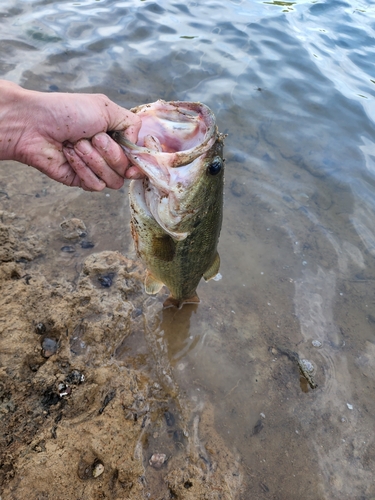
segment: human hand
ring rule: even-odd
[[[136,142],[141,122],[138,116],[114,103],[106,96],[99,94],[83,94],[45,93],[26,90],[9,82],[0,81],[0,135],[3,139],[0,144],[0,159],[13,159],[33,166],[53,179],[70,186],[77,186],[90,191],[99,191],[107,187],[118,189],[123,185],[124,177],[135,178],[142,176],[135,167],[131,167],[121,147],[108,136],[107,131],[122,130],[130,141]]]

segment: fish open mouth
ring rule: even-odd
[[[194,214],[194,210],[187,210],[184,201],[192,186],[197,183],[205,167],[205,156],[215,143],[218,134],[214,116],[211,110],[204,104],[197,102],[183,102],[179,101],[167,102],[160,100],[154,103],[142,105],[131,110],[140,116],[142,124],[136,145],[130,141],[120,132],[115,132],[111,135],[123,148],[130,162],[141,170],[147,179],[143,182],[145,201],[149,210],[155,219],[164,230],[176,240],[183,240],[189,233],[180,229],[182,222]]]
[[[131,109],[140,116],[142,123],[137,143],[135,144],[125,138],[121,132],[112,132],[112,137],[121,144],[130,161],[135,165],[147,176],[152,178],[155,173],[153,166],[158,165],[163,174],[167,174],[165,168],[175,168],[189,164],[210,149],[215,141],[217,133],[214,116],[211,110],[204,104],[197,102],[182,102],[178,101],[168,102],[160,100],[151,104],[147,104]]]
[[[142,123],[137,145],[144,147],[148,147],[148,140],[149,136],[157,138],[161,146],[161,151],[169,153],[184,152],[196,148],[202,144],[210,133],[211,115],[206,106],[199,103],[188,103],[180,102],[166,103],[163,101],[159,101],[153,106],[147,107],[147,105],[132,110],[139,113]]]

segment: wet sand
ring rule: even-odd
[[[56,272],[55,263],[48,262],[49,246],[60,246],[60,252],[69,256],[88,239],[87,229],[78,218],[68,219],[69,227],[56,225],[49,234],[43,227],[32,222],[33,216],[17,215],[17,202],[13,204],[12,187],[8,184],[7,204],[9,209],[0,212],[1,252],[0,256],[1,316],[0,343],[0,423],[1,427],[0,462],[1,499],[26,499],[57,498],[61,499],[128,498],[231,499],[240,491],[243,474],[241,466],[212,427],[213,410],[210,405],[192,407],[179,391],[178,386],[154,371],[150,363],[145,325],[151,321],[155,303],[149,308],[142,284],[144,273],[139,264],[115,251],[101,251],[79,259],[79,270],[67,265]],[[29,203],[31,215],[40,200],[34,196]],[[4,169],[24,169],[27,178],[27,167],[11,164]],[[50,184],[36,173],[29,173],[43,184]],[[125,354],[133,342],[134,352]],[[68,280],[69,270],[74,279]]]

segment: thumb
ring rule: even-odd
[[[116,131],[114,130],[124,131],[124,134],[127,139],[136,144],[138,138],[138,134],[140,130],[142,123],[140,117],[136,114],[122,107],[111,101],[106,104],[106,108],[108,115],[108,131]]]

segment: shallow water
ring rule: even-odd
[[[103,92],[126,108],[161,98],[206,102],[216,114],[220,131],[226,134],[226,185],[224,221],[220,243],[222,281],[199,285],[200,305],[158,312],[138,351],[150,351],[147,360],[171,369],[170,374],[194,407],[209,400],[215,407],[214,425],[245,468],[244,498],[369,500],[375,496],[374,470],[375,300],[375,225],[374,221],[375,167],[374,125],[375,63],[374,52],[375,4],[371,2],[315,1],[280,2],[216,1],[179,3],[143,1],[41,1],[13,2],[9,0],[1,4],[0,76],[35,90],[52,91]],[[30,168],[6,166],[0,173],[1,205],[24,211],[49,242],[43,262],[52,276],[73,278],[86,255],[94,251],[117,250],[134,257],[129,233],[126,188],[118,192],[86,193],[55,184]],[[62,219],[73,215],[85,221],[95,248],[63,253],[57,225]],[[281,352],[287,348],[312,363],[318,388],[312,391],[300,375],[297,363]],[[118,358],[137,351],[137,342],[132,337],[117,352]]]

